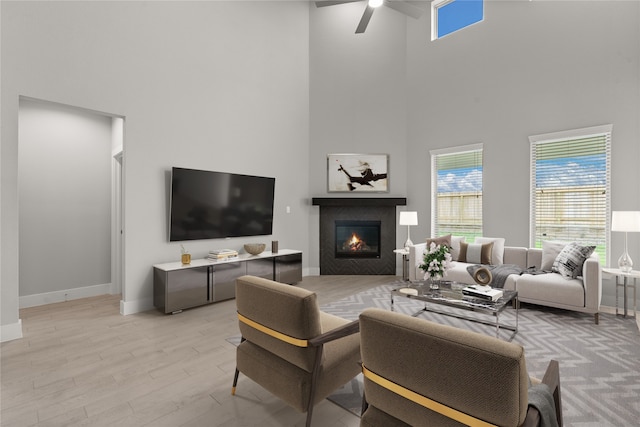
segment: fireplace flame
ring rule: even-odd
[[[358,251],[363,250],[366,245],[364,241],[360,239],[358,235],[354,232],[351,237],[347,242],[348,246],[351,251]]]

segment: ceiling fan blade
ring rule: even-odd
[[[384,5],[399,12],[416,19],[420,17],[426,11],[421,8],[415,5],[400,1],[385,0]]]
[[[364,33],[367,27],[375,8],[371,7],[372,6],[367,5],[359,24],[355,32],[357,34]]]
[[[357,2],[362,1],[364,0],[320,0],[315,2],[317,8],[318,7],[322,7],[338,5],[343,4]]]

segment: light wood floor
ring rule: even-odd
[[[175,315],[165,315],[155,310],[127,316],[119,315],[120,295],[108,295],[20,310],[24,338],[1,344],[1,404],[0,423],[3,427],[18,426],[222,426],[303,426],[306,416],[291,408],[246,377],[240,376],[236,396],[231,396],[230,392],[235,363],[235,346],[225,340],[230,337],[239,335],[235,313],[235,301],[231,300],[185,311]],[[298,286],[315,291],[321,305],[378,285],[394,281],[396,276],[315,276],[305,278]],[[325,399],[314,410],[312,426],[359,426],[359,418]]]

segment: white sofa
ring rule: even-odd
[[[602,272],[598,257],[594,252],[584,263],[581,276],[574,279],[563,278],[559,273],[509,275],[504,284],[504,289],[518,291],[518,301],[593,314],[595,323],[599,324],[599,310],[602,293]],[[503,263],[516,265],[524,269],[531,267],[541,268],[542,262],[542,249],[504,246]],[[419,281],[424,279],[424,271],[418,267],[422,262],[426,243],[412,245],[409,250],[409,281]],[[474,264],[454,260],[444,279],[469,284],[475,284],[473,277],[467,272],[467,267]]]

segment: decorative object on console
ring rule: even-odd
[[[244,244],[244,248],[246,252],[252,255],[257,255],[261,253],[265,250],[266,246],[264,243],[251,243],[247,244]]]
[[[271,249],[272,253],[277,253],[278,251],[278,242],[277,240],[273,240],[271,244]]]
[[[633,267],[633,263],[631,258],[628,253],[627,244],[627,236],[628,232],[640,232],[640,211],[613,211],[612,216],[611,231],[624,232],[625,234],[625,240],[624,251],[618,261],[618,265],[621,271],[627,273],[631,271]]]
[[[388,192],[388,154],[329,154],[327,158],[328,175],[328,192]]]
[[[449,268],[451,260],[450,248],[446,245],[437,245],[433,242],[431,242],[428,248],[424,253],[423,262],[419,267],[424,271],[425,271],[424,278],[429,281],[430,289],[439,289],[438,281],[446,274],[447,267]]]
[[[417,212],[413,211],[400,211],[399,224],[407,226],[407,234],[408,236],[404,246],[407,251],[410,246],[414,245],[410,238],[410,226],[414,225],[418,225],[418,221]]]
[[[191,263],[191,254],[186,250],[182,244],[181,245],[181,261],[183,265],[187,265]]]
[[[238,257],[238,252],[234,250],[230,249],[219,249],[215,250],[212,250],[209,252],[208,259],[216,261],[225,260]]]

